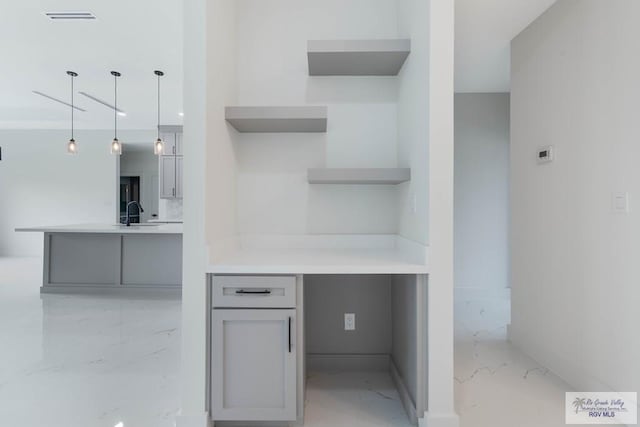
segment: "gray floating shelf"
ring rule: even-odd
[[[238,132],[251,132],[255,133],[260,132],[270,133],[291,132],[326,132],[327,128],[327,106],[298,106],[292,107],[270,106],[234,106],[225,108],[225,118]]]
[[[410,52],[410,39],[385,39],[377,40],[308,40],[308,57],[309,75],[314,76],[355,76],[374,75],[381,76],[398,74]]]
[[[307,176],[309,184],[351,184],[374,185],[396,185],[411,180],[411,172],[410,168],[321,168],[319,169],[308,169]]]

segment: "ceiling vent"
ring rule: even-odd
[[[85,12],[45,12],[45,15],[50,19],[55,21],[60,20],[94,20],[97,18],[90,12],[83,11]]]

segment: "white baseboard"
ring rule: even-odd
[[[459,427],[459,417],[454,413],[436,414],[432,414],[426,411],[424,418],[419,418],[419,427]]]
[[[388,354],[361,355],[343,354],[307,354],[307,371],[333,372],[348,371],[389,371],[390,358]]]
[[[193,415],[180,415],[182,414],[176,416],[176,427],[212,427],[213,423],[210,421],[208,412],[203,414]]]
[[[389,365],[391,377],[395,384],[400,397],[400,399],[406,412],[408,417],[412,424],[417,425],[418,423],[418,417],[416,412],[416,408],[414,402],[406,385],[402,377],[399,372],[395,363],[391,357]]]

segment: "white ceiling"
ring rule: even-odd
[[[553,4],[557,0],[456,0],[455,83],[456,92],[510,92],[510,41]]]
[[[88,111],[76,113],[76,128],[103,129],[113,127],[113,111],[78,94],[83,91],[113,103],[113,77],[108,73],[113,69],[122,73],[119,83],[119,107],[128,113],[126,117],[118,117],[120,129],[154,129],[156,121],[156,81],[152,71],[159,68],[167,73],[162,80],[162,123],[179,125],[183,119],[178,115],[182,110],[182,0],[21,0],[1,2],[0,11],[4,19],[0,28],[0,95],[0,128],[68,128],[70,108],[31,93],[36,90],[67,101],[70,97],[69,78],[65,72],[70,69],[79,73],[75,83],[75,103]],[[456,66],[455,79],[457,92],[509,92],[510,41],[531,22],[553,4],[556,0],[456,0]],[[80,11],[91,11],[98,18],[94,21],[51,21],[43,13],[47,11]]]
[[[118,107],[127,113],[127,117],[118,117],[118,127],[124,129],[154,129],[156,124],[157,82],[152,70],[159,69],[165,72],[162,82],[161,107],[163,124],[181,124],[182,118],[177,114],[182,111],[182,0],[21,0],[1,2],[0,13],[3,19],[0,28],[0,111],[0,128],[27,128],[52,129],[69,127],[71,108],[31,93],[37,90],[68,102],[70,97],[70,81],[65,71],[72,70],[79,74],[75,81],[75,104],[88,111],[75,113],[77,128],[92,129],[104,129],[113,127],[113,110],[79,95],[77,91],[84,91],[113,104],[113,78],[109,71],[116,70],[123,74],[118,81]],[[98,18],[94,21],[51,21],[44,15],[44,11],[90,11]]]

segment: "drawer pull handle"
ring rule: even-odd
[[[272,291],[267,289],[263,290],[248,290],[240,289],[235,291],[236,294],[241,295],[270,295]]]
[[[292,351],[292,342],[291,331],[292,321],[292,317],[288,317],[288,352],[291,353]]]

